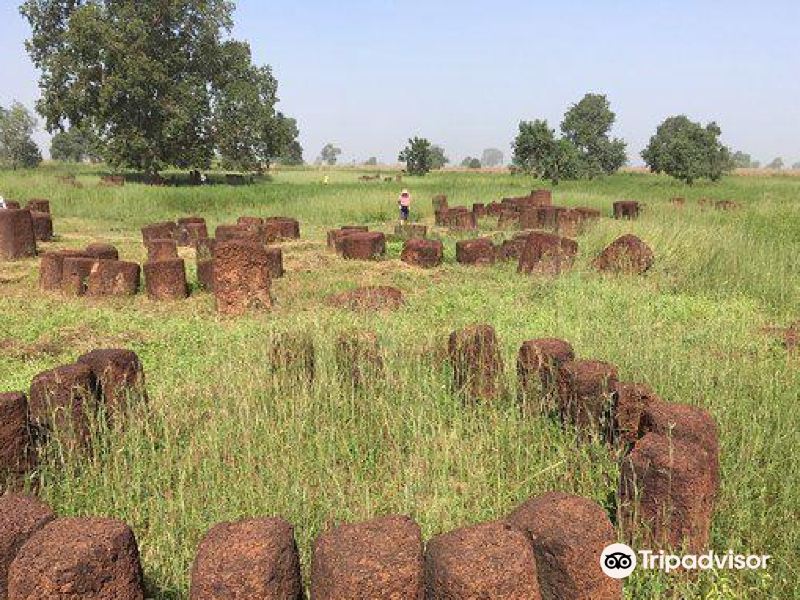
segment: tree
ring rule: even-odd
[[[666,173],[691,185],[698,179],[706,178],[717,182],[722,175],[730,171],[733,167],[730,151],[720,141],[721,129],[714,121],[704,127],[699,123],[694,122],[684,115],[668,117],[660,126],[641,155],[653,173]]]
[[[399,153],[398,160],[406,163],[406,170],[408,174],[423,176],[433,168],[434,152],[430,141],[424,138],[416,137],[408,139],[408,145]]]
[[[113,167],[128,167],[154,174],[169,165],[185,168],[206,168],[217,154],[230,166],[254,168],[281,154],[296,125],[275,111],[277,84],[268,67],[253,66],[248,44],[225,39],[232,26],[233,3],[228,0],[162,0],[155,2],[128,0],[25,0],[19,10],[33,29],[26,46],[34,64],[41,70],[40,87],[43,96],[37,105],[49,132],[63,130],[66,123],[96,132],[102,143],[103,155]]]
[[[432,145],[430,149],[431,151],[431,169],[436,170],[440,169],[450,162],[448,158],[445,155],[444,149],[437,145]]]
[[[321,165],[323,163],[332,166],[337,163],[338,157],[341,153],[341,149],[330,143],[327,143],[323,148],[320,153],[318,161]]]
[[[503,164],[504,158],[503,152],[495,148],[488,148],[483,151],[481,159],[481,164],[485,167],[491,168],[499,166]]]
[[[796,162],[792,164],[791,169],[794,170],[800,170],[800,162]]]
[[[375,156],[371,156],[364,164],[367,166],[375,166],[378,164],[377,159]]]
[[[303,148],[299,141],[293,139],[287,146],[283,154],[278,160],[279,164],[287,166],[299,166],[304,164],[303,153]]]
[[[532,122],[522,121],[519,126],[519,132],[512,146],[514,151],[512,160],[514,167],[524,173],[533,175],[539,178],[548,179],[557,184],[560,180],[577,178],[580,170],[580,157],[577,149],[571,141],[566,139],[557,139],[554,132],[545,120],[536,120]]]
[[[51,140],[50,154],[52,159],[62,161],[69,162],[98,161],[100,157],[99,141],[96,135],[84,128],[78,127],[72,127],[66,130],[56,133]]]
[[[767,169],[778,170],[782,170],[784,167],[784,162],[781,157],[777,157],[766,166]]]
[[[731,159],[734,168],[741,168],[745,169],[750,168],[758,168],[761,164],[757,161],[752,160],[751,155],[741,151],[737,151],[732,154]]]
[[[14,169],[21,168],[32,168],[38,166],[42,160],[41,152],[33,140],[32,135],[36,127],[37,122],[33,115],[20,102],[14,102],[9,110],[0,107],[0,164]]]
[[[476,158],[470,157],[468,156],[462,161],[461,166],[464,168],[476,169],[480,169],[482,165],[480,160]]]
[[[572,105],[567,111],[561,124],[561,130],[565,139],[570,141],[578,152],[580,176],[591,178],[605,174],[611,174],[619,170],[626,162],[626,143],[619,138],[610,139],[609,134],[617,116],[610,108],[610,103],[605,95],[597,94],[587,94],[577,103]]]

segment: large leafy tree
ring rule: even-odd
[[[400,153],[398,157],[398,161],[406,163],[406,170],[408,174],[422,176],[426,174],[433,168],[434,160],[434,154],[433,147],[430,141],[424,138],[418,137],[408,139],[408,144]]]
[[[504,160],[504,156],[503,152],[495,148],[488,148],[483,151],[480,161],[484,167],[496,167],[502,165]]]
[[[752,159],[751,155],[741,151],[737,151],[732,154],[731,158],[734,168],[760,168],[760,162]]]
[[[649,168],[656,173],[665,173],[692,185],[695,181],[703,178],[716,181],[733,168],[733,163],[729,149],[720,142],[721,128],[713,121],[705,127],[683,115],[668,117],[663,123],[659,125],[656,132],[643,152],[642,156]]]
[[[781,157],[777,157],[771,161],[766,167],[767,169],[778,170],[782,170],[784,167],[784,162]]]
[[[613,174],[626,163],[626,142],[617,138],[612,139],[609,134],[616,117],[605,94],[586,94],[579,102],[571,106],[565,114],[561,127],[564,138],[572,142],[578,153],[580,160],[580,176],[590,178],[605,174]]]
[[[0,164],[14,169],[21,168],[30,168],[38,166],[42,159],[41,152],[32,138],[37,123],[35,118],[28,109],[18,102],[14,102],[9,109],[0,108]]]
[[[97,160],[100,156],[100,145],[96,135],[84,128],[76,127],[75,127],[56,133],[51,140],[50,153],[52,159],[68,162],[81,162],[87,160]]]
[[[330,166],[336,165],[339,156],[343,151],[332,143],[327,143],[322,149],[317,162],[321,164],[326,164]]]
[[[63,130],[67,125],[87,128],[99,134],[105,157],[112,165],[133,168],[153,173],[171,164],[183,168],[206,168],[217,153],[228,163],[250,168],[280,154],[276,149],[286,139],[279,137],[291,131],[274,110],[277,85],[268,68],[253,67],[248,46],[226,38],[232,26],[233,2],[226,0],[26,0],[19,9],[33,29],[26,46],[35,65],[41,70],[42,97],[37,107],[50,131]],[[242,141],[232,141],[239,134]]]
[[[524,121],[520,123],[518,134],[513,144],[513,165],[524,173],[533,175],[539,178],[548,179],[555,183],[563,179],[573,179],[578,177],[580,166],[580,159],[577,149],[570,140],[557,138],[554,130],[550,128],[546,120],[535,120],[531,122]]]
[[[430,147],[431,155],[431,169],[436,170],[444,168],[450,161],[446,155],[444,150],[441,146],[437,145],[433,145]]]

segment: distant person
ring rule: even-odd
[[[329,185],[329,176],[327,175],[325,175],[323,179],[323,184],[327,185],[328,183]]]
[[[398,200],[398,204],[400,209],[400,220],[402,224],[408,221],[412,199],[411,195],[407,189],[403,189],[401,193]]]

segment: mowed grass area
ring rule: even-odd
[[[56,445],[42,471],[41,495],[62,515],[110,515],[127,521],[136,532],[152,598],[186,598],[191,564],[200,537],[217,521],[280,514],[295,525],[307,577],[313,539],[327,524],[406,512],[420,523],[426,538],[459,526],[502,517],[523,500],[552,489],[588,496],[612,510],[618,474],[617,458],[600,444],[582,444],[547,418],[522,414],[514,398],[514,359],[525,339],[553,336],[570,340],[580,357],[616,363],[622,380],[646,382],[664,399],[701,406],[717,417],[721,439],[722,487],[712,531],[713,550],[773,555],[767,572],[720,572],[691,577],[638,572],[625,584],[627,598],[798,598],[800,408],[799,359],[761,329],[800,320],[800,179],[785,177],[730,177],[718,184],[687,187],[662,177],[626,173],[598,181],[560,184],[553,193],[556,204],[595,206],[609,216],[614,199],[639,199],[648,205],[638,222],[619,222],[606,217],[578,239],[581,251],[574,270],[557,278],[520,276],[511,262],[484,269],[455,264],[455,236],[435,229],[445,242],[446,265],[426,272],[399,262],[400,242],[390,242],[387,260],[375,263],[345,262],[325,248],[325,230],[358,222],[389,233],[394,225],[398,189],[408,187],[415,197],[412,217],[432,225],[431,195],[445,192],[452,206],[522,194],[545,184],[526,177],[483,173],[438,173],[397,183],[358,182],[359,171],[342,169],[328,172],[301,170],[276,172],[270,180],[246,187],[158,188],[130,184],[118,189],[97,187],[99,170],[80,169],[81,190],[56,180],[68,167],[46,166],[35,172],[0,173],[0,193],[11,199],[50,198],[58,240],[43,248],[81,247],[95,240],[117,244],[124,259],[144,260],[139,228],[147,223],[190,215],[204,215],[211,228],[242,215],[283,215],[301,219],[303,240],[283,245],[287,277],[274,282],[275,307],[271,312],[239,318],[218,317],[211,294],[199,292],[179,303],[153,303],[143,293],[131,300],[68,299],[37,290],[38,260],[0,264],[0,390],[27,389],[33,376],[97,347],[131,347],[144,360],[150,405],[132,414],[123,430],[103,433],[91,456],[63,455]],[[495,325],[502,342],[510,393],[498,403],[465,408],[449,389],[450,373],[443,356],[449,332],[477,321]],[[342,385],[336,373],[332,344],[340,331],[376,330],[384,352],[387,376],[361,392]],[[653,247],[657,263],[647,276],[601,276],[588,267],[592,257],[617,236],[630,231]],[[317,378],[306,386],[271,371],[268,359],[272,336],[284,331],[310,334],[317,346]],[[396,286],[405,292],[407,306],[395,313],[354,313],[325,305],[326,295],[366,284]],[[700,197],[736,200],[742,208],[728,213],[699,207]],[[494,219],[486,219],[483,233],[500,239],[513,233],[493,231]],[[190,280],[194,282],[193,251],[184,249]],[[683,210],[668,203],[673,195],[688,198]]]

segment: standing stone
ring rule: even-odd
[[[161,222],[145,226],[141,229],[144,245],[147,246],[150,241],[158,239],[175,239],[176,237],[177,226],[175,222]]]
[[[627,234],[618,238],[602,251],[600,255],[594,260],[593,265],[596,269],[602,271],[621,272],[635,274],[641,274],[650,269],[654,261],[654,254],[647,244],[635,235]]]
[[[503,366],[499,343],[494,328],[489,325],[474,325],[454,332],[450,335],[448,347],[449,360],[453,370],[453,383],[455,391],[462,394],[469,401],[485,401],[497,399],[503,392]]]
[[[153,262],[173,260],[178,258],[177,245],[176,241],[173,239],[152,239],[147,242],[146,247],[148,255],[148,261]]]
[[[622,463],[619,492],[619,523],[628,537],[636,535],[643,539],[643,546],[654,551],[671,548],[695,555],[707,549],[716,493],[713,460],[701,446],[675,438],[671,438],[657,433],[648,433],[635,444],[633,450]]]
[[[456,242],[456,259],[458,263],[469,265],[493,265],[495,261],[495,248],[491,239],[487,238],[475,238],[477,239],[463,240]]]
[[[410,239],[404,244],[400,259],[405,263],[425,268],[431,268],[441,265],[443,258],[443,243],[438,240]]]
[[[264,225],[268,243],[272,241],[300,239],[300,223],[295,219],[284,217],[269,217],[265,219]]]
[[[582,435],[597,435],[608,436],[613,426],[613,412],[618,379],[616,367],[609,363],[598,361],[572,361],[562,364],[559,373],[559,400],[562,423],[574,425]]]
[[[615,219],[635,219],[639,217],[640,209],[640,204],[636,201],[618,201],[613,203],[613,213]]]
[[[558,274],[567,269],[571,268],[579,247],[575,241],[554,234],[535,231],[529,235],[519,259],[518,272],[528,274]]]
[[[292,525],[280,518],[264,518],[222,523],[213,527],[201,541],[192,569],[191,579],[190,600],[302,600],[303,594],[299,556]]]
[[[28,403],[25,394],[18,392],[11,392],[7,393],[0,393],[0,482],[10,475],[13,476],[26,472],[30,464],[32,441],[28,418]]]
[[[43,199],[32,199],[27,202],[25,208],[33,212],[50,213],[51,211],[50,204],[49,200]]]
[[[641,419],[642,415],[652,403],[660,401],[651,388],[645,384],[624,382],[619,382],[616,387],[616,405],[614,411],[614,434],[615,440],[623,444],[633,444],[641,434]]]
[[[517,370],[519,399],[523,402],[534,400],[538,400],[538,406],[542,412],[550,412],[556,410],[557,406],[559,373],[562,365],[567,362],[574,360],[575,356],[572,346],[566,341],[554,338],[543,338],[525,341],[520,348],[517,360]]]
[[[61,284],[62,293],[72,296],[81,296],[85,295],[88,289],[89,278],[92,271],[98,261],[96,259],[83,256],[66,256],[63,261],[63,266]]]
[[[538,600],[542,598],[537,577],[537,565],[532,545],[524,532],[509,524],[500,522],[493,522],[463,528],[436,536],[428,542],[425,556],[426,600],[490,599],[495,600]]]
[[[213,291],[214,287],[214,259],[207,259],[205,260],[198,260],[196,266],[197,280],[199,287],[207,291]]]
[[[38,241],[45,242],[52,241],[53,237],[53,226],[51,214],[44,212],[38,212],[32,211],[31,216],[35,239]]]
[[[424,576],[423,545],[420,527],[408,516],[391,516],[360,523],[341,525],[322,534],[317,538],[314,548],[311,581],[311,597],[317,600],[344,600],[385,599],[424,600]]]
[[[93,266],[89,274],[86,295],[90,297],[127,297],[135,295],[140,288],[141,276],[141,268],[138,263],[113,260],[99,260]]]
[[[33,496],[14,494],[0,495],[0,599],[8,599],[8,576],[10,566],[23,546],[29,538],[55,518],[54,514],[49,506]]]
[[[558,600],[565,598],[572,600],[622,600],[622,583],[605,575],[600,567],[599,558],[606,546],[616,542],[615,532],[603,507],[588,499],[559,492],[549,492],[524,503],[508,516],[507,521],[527,534],[532,542],[542,600]]]
[[[177,257],[177,259],[165,260],[154,262],[146,262],[143,267],[147,292],[150,299],[159,301],[184,299],[188,297],[188,290],[184,260]]]
[[[283,256],[282,249],[278,247],[267,247],[265,250],[267,255],[269,272],[272,279],[274,279],[283,277],[285,273],[283,265]]]
[[[136,540],[130,528],[120,520],[101,518],[61,518],[52,521],[33,534],[17,555],[9,570],[8,593],[9,600],[105,600],[144,600],[143,576]]]
[[[98,392],[103,400],[107,416],[112,420],[119,414],[124,414],[128,408],[139,402],[147,402],[143,367],[136,353],[125,349],[97,349],[78,357],[77,363],[88,365],[92,371],[98,384]]]
[[[119,253],[116,247],[110,244],[102,243],[93,243],[86,246],[86,247],[82,254],[88,257],[105,260],[119,260]]]
[[[356,232],[345,236],[340,239],[341,251],[342,257],[346,259],[367,260],[374,260],[382,258],[385,254],[386,250],[384,234],[379,232]]]
[[[342,332],[336,340],[335,355],[337,367],[342,380],[354,387],[365,387],[383,375],[383,360],[381,354],[379,342],[376,334],[368,331]]]
[[[208,238],[208,233],[206,223],[203,217],[191,217],[178,218],[175,237],[179,246],[194,246],[197,240],[201,238]]]
[[[71,250],[58,250],[45,252],[41,255],[39,277],[39,288],[46,291],[54,291],[62,289],[62,282],[64,271],[64,262],[66,258],[74,258],[83,257],[84,255],[81,251]]]
[[[0,210],[0,259],[7,260],[13,260],[32,257],[36,256],[36,241],[31,212],[27,210],[11,209]]]
[[[240,315],[250,310],[268,310],[272,307],[270,265],[270,259],[264,245],[240,240],[218,243],[215,248],[213,271],[213,287],[215,295],[217,311],[223,314]]]

